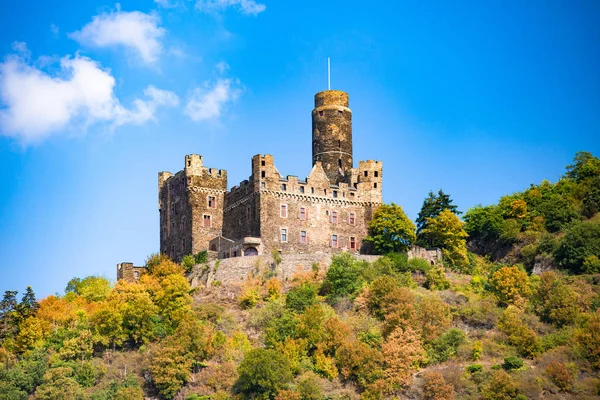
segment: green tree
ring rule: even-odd
[[[32,315],[39,308],[39,304],[36,300],[35,294],[30,286],[28,286],[25,293],[22,298],[17,308],[20,315],[21,321]]]
[[[111,283],[105,278],[97,276],[88,276],[82,279],[78,278],[74,278],[69,281],[65,290],[66,293],[74,293],[89,301],[93,301],[96,302],[105,300],[108,296],[111,290]]]
[[[236,383],[236,389],[247,398],[252,398],[256,395],[259,399],[273,399],[279,390],[285,389],[292,379],[292,374],[290,366],[290,362],[286,356],[277,350],[256,348],[248,352],[238,368],[239,377]]]
[[[464,224],[450,209],[445,209],[440,212],[438,216],[427,219],[427,225],[421,232],[442,248],[444,258],[444,262],[453,267],[461,270],[467,267],[469,263],[467,256],[466,241],[468,235],[464,229]]]
[[[303,284],[288,291],[285,303],[286,307],[297,312],[302,313],[308,307],[314,304],[317,300],[317,289],[314,284],[308,282],[304,282]]]
[[[18,331],[18,305],[16,297],[19,291],[10,291],[6,290],[3,298],[0,302],[0,343],[5,338],[14,336]]]
[[[423,232],[427,227],[429,223],[428,219],[435,218],[444,210],[449,210],[456,215],[460,215],[462,213],[457,210],[457,206],[453,205],[449,195],[444,193],[440,188],[437,195],[430,191],[427,198],[426,197],[416,220],[416,225],[417,245],[424,247],[440,247],[441,243],[438,242],[436,237],[432,237]]]
[[[574,164],[567,166],[566,178],[573,180],[577,182],[581,182],[587,179],[594,178],[600,175],[600,159],[588,152],[577,152],[574,158]]]
[[[383,204],[377,208],[372,219],[369,223],[369,234],[365,240],[372,244],[375,254],[385,254],[393,252],[406,252],[409,246],[416,241],[415,226],[413,222],[406,216],[401,206],[392,203],[389,205]]]
[[[362,286],[363,281],[361,271],[362,263],[357,260],[348,253],[342,253],[333,256],[331,264],[323,281],[322,292],[332,301],[340,297],[354,295]]]
[[[600,257],[600,223],[589,221],[576,224],[569,229],[563,238],[558,249],[557,249],[555,258],[560,266],[575,273],[581,273],[583,268],[586,257],[591,256]]]

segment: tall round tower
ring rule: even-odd
[[[312,112],[313,165],[318,161],[320,161],[331,183],[347,182],[349,178],[350,171],[353,166],[352,137],[352,111],[348,108],[349,98],[347,93],[335,90],[327,90],[315,94],[315,107]]]

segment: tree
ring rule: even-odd
[[[418,370],[421,362],[425,362],[425,352],[422,346],[419,333],[415,330],[409,327],[403,328],[398,326],[390,335],[388,339],[382,346],[382,352],[385,364],[385,374],[389,389],[392,393],[396,392],[402,387],[410,384],[412,379],[412,373]]]
[[[236,389],[250,399],[253,395],[257,395],[263,399],[273,399],[279,390],[283,390],[292,379],[292,375],[288,358],[277,350],[256,348],[248,352],[238,368],[239,377],[236,383]]]
[[[36,300],[35,294],[30,286],[28,286],[25,293],[22,298],[18,306],[18,311],[22,320],[23,320],[30,316],[39,308],[39,304]]]
[[[493,273],[489,282],[493,291],[497,296],[501,304],[507,305],[512,304],[519,299],[527,299],[532,295],[531,285],[528,278],[527,273],[521,270],[516,266],[504,266]]]
[[[74,293],[89,301],[98,302],[106,299],[111,291],[111,283],[105,278],[97,276],[88,276],[82,279],[78,278],[74,278],[69,281],[65,290],[66,293]]]
[[[18,291],[5,291],[4,297],[0,303],[0,340],[15,335],[18,330],[18,315],[17,310],[18,306],[16,298]]]
[[[577,152],[574,158],[574,164],[567,166],[566,178],[579,182],[596,177],[600,175],[600,159],[588,152]]]
[[[423,400],[454,400],[454,389],[452,385],[446,382],[442,375],[438,372],[426,372],[423,377],[425,382],[423,390]]]
[[[369,234],[365,240],[371,243],[376,254],[385,254],[393,252],[406,252],[409,246],[416,241],[415,227],[414,223],[405,214],[401,206],[391,203],[390,205],[382,204],[375,212],[372,219],[369,224]]]
[[[331,264],[323,281],[322,292],[331,300],[345,296],[352,296],[362,287],[361,263],[348,253],[342,253],[333,256]]]
[[[308,307],[312,305],[316,302],[317,298],[317,288],[312,284],[308,282],[304,282],[303,284],[297,287],[293,288],[287,293],[285,303],[286,307],[297,312],[302,313]]]
[[[556,259],[559,265],[575,273],[581,273],[586,257],[591,256],[600,257],[600,223],[589,221],[576,224],[569,229],[563,238],[556,252]]]
[[[431,237],[426,233],[423,232],[429,224],[428,219],[437,217],[443,210],[448,210],[456,215],[460,215],[462,213],[457,210],[457,206],[451,204],[452,202],[450,195],[446,194],[440,189],[437,195],[430,191],[428,196],[424,201],[421,209],[416,220],[417,245],[424,247],[440,247],[440,246],[435,237]]]
[[[453,267],[460,269],[466,268],[469,264],[467,256],[466,239],[468,235],[464,229],[464,224],[450,209],[445,209],[440,212],[438,216],[427,219],[427,226],[422,230],[422,234],[427,236],[434,243],[442,248],[445,263]]]

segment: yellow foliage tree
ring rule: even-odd
[[[444,209],[436,218],[427,218],[427,224],[422,233],[433,239],[436,243],[440,243],[443,253],[445,263],[460,270],[465,269],[469,263],[467,256],[466,239],[468,235],[464,229],[464,224],[450,209]]]
[[[493,291],[497,296],[500,302],[505,305],[513,304],[522,300],[523,299],[528,299],[532,293],[531,285],[527,274],[516,266],[504,266],[492,274],[492,276],[489,282]]]

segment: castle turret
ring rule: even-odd
[[[312,128],[313,150],[312,165],[320,161],[331,183],[348,182],[348,178],[353,165],[352,138],[352,111],[348,108],[349,102],[348,94],[344,92],[335,90],[327,90],[315,94],[315,107],[312,112]]]

